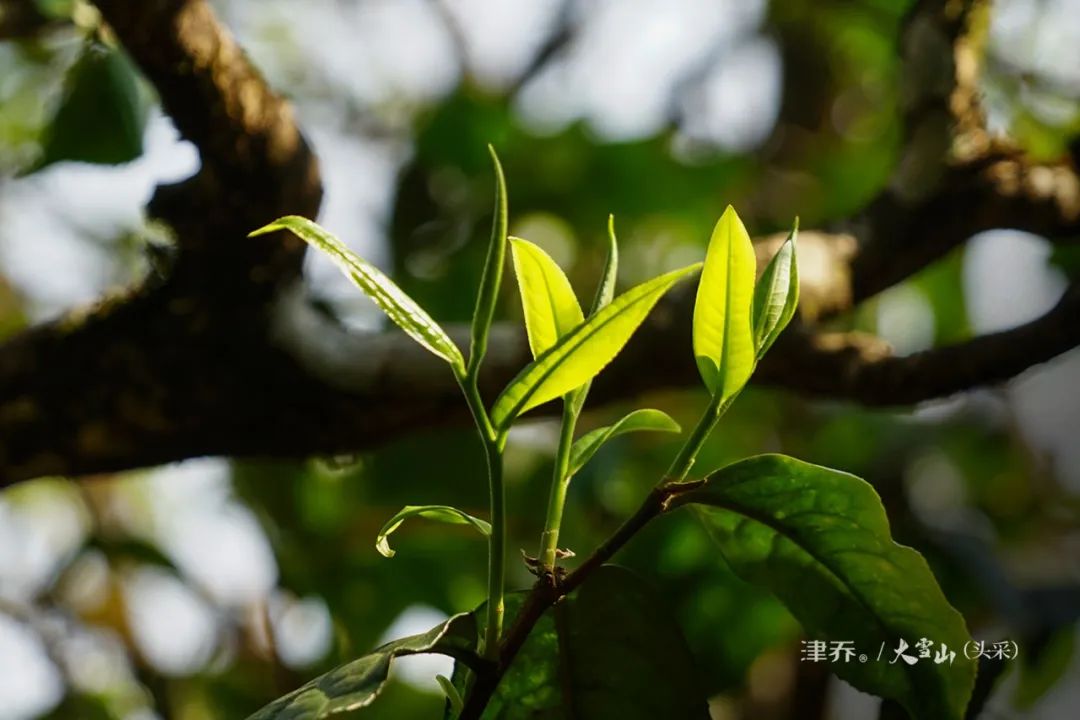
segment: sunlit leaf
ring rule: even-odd
[[[496,400],[492,412],[492,423],[500,430],[506,430],[511,422],[522,413],[545,402],[563,395],[593,378],[618,354],[657,302],[673,285],[699,269],[700,263],[665,274],[632,288],[576,328],[521,371]]]
[[[748,381],[755,365],[755,347],[751,318],[755,276],[755,255],[749,235],[733,208],[729,205],[715,227],[709,245],[696,299],[693,320],[693,349],[700,373],[708,390],[715,396],[726,399],[738,392]]]
[[[609,215],[608,222],[608,247],[605,264],[589,314],[592,315],[613,301],[617,278],[619,254],[617,240],[614,225],[614,215]]]
[[[477,372],[481,361],[486,352],[487,340],[494,314],[500,288],[505,260],[508,220],[508,202],[505,178],[501,164],[493,146],[487,145],[495,173],[495,209],[492,224],[492,231],[471,324],[471,333],[469,367],[470,374]]]
[[[298,216],[285,216],[249,234],[255,236],[282,230],[289,230],[302,239],[327,254],[356,286],[372,299],[389,318],[410,336],[430,351],[448,362],[458,371],[463,371],[464,361],[460,351],[441,327],[413,300],[388,277],[375,267],[352,252],[334,236],[312,221]]]
[[[491,532],[490,523],[472,516],[454,507],[442,505],[427,505],[423,506],[406,506],[389,520],[383,527],[377,536],[376,549],[385,557],[393,557],[396,552],[389,547],[389,536],[394,532],[409,518],[418,517],[449,524],[469,524],[485,536],[489,536]]]
[[[575,441],[571,449],[568,474],[573,475],[610,439],[626,433],[640,431],[680,432],[681,428],[669,415],[657,409],[639,409],[628,414],[614,424],[593,430]]]
[[[482,716],[485,720],[508,720],[520,718],[545,718],[551,720],[654,720],[658,718],[705,720],[709,717],[703,683],[678,624],[671,617],[663,597],[643,578],[622,567],[607,564],[597,569],[580,589],[543,615],[506,673]],[[520,596],[508,596],[508,618],[520,604]],[[454,679],[461,683],[462,673],[456,670]]]
[[[754,295],[754,338],[757,349],[756,354],[757,359],[762,358],[793,317],[798,303],[799,286],[796,249],[795,245],[798,232],[798,220],[788,237],[770,261],[756,285]]]
[[[618,248],[614,225],[614,216],[609,214],[608,225],[608,249],[604,268],[589,313],[590,317],[594,315],[601,309],[610,304],[614,297],[618,267]],[[579,416],[588,394],[591,385],[591,381],[574,390],[570,395],[571,411],[574,417]]]
[[[391,665],[395,658],[417,654],[443,654],[469,664],[475,659],[473,649],[477,641],[476,624],[472,614],[459,614],[425,633],[400,639],[382,646],[371,653],[318,677],[290,693],[274,701],[250,717],[249,720],[319,720],[336,714],[364,708],[374,702],[386,684]]]
[[[915,718],[961,719],[973,688],[976,664],[963,655],[964,644],[970,640],[963,617],[949,605],[922,555],[893,541],[883,507],[873,487],[855,476],[778,455],[762,455],[732,464],[710,475],[702,487],[675,496],[671,508],[692,504],[717,542],[722,555],[738,575],[773,592],[800,622],[811,639],[850,643],[855,656],[829,664],[830,669],[858,689],[901,702]],[[930,639],[936,652],[942,644],[957,654],[951,663],[920,659],[912,665],[897,659],[894,652],[904,639],[912,656],[914,645],[923,638]]]
[[[561,269],[545,251],[529,241],[519,238],[510,238],[514,268],[517,277],[530,347],[535,358],[541,354],[583,321],[583,313],[569,281]]]

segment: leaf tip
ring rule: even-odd
[[[493,144],[488,143],[487,148],[495,169],[497,175],[501,177],[503,173],[502,165],[497,152]]]
[[[377,541],[376,548],[380,555],[386,558],[392,558],[396,555],[396,551],[391,548],[385,536],[380,536]]]
[[[268,234],[285,228],[280,219],[279,219],[248,233],[247,237],[251,238]]]

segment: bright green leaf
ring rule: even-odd
[[[616,284],[618,265],[618,248],[614,225],[614,216],[609,214],[608,225],[608,250],[604,268],[589,313],[590,318],[613,301]],[[591,381],[574,390],[570,395],[571,411],[575,418],[579,416],[586,400],[591,385]]]
[[[425,633],[396,640],[380,647],[370,654],[339,667],[311,681],[292,692],[274,701],[253,715],[247,720],[318,720],[340,713],[360,709],[373,703],[386,683],[392,662],[395,658],[409,655],[433,653],[447,655],[467,664],[473,664],[475,657],[473,649],[477,641],[476,624],[473,614],[459,614]]]
[[[511,237],[513,263],[518,282],[530,347],[534,357],[539,356],[584,320],[582,311],[569,281],[561,269],[543,249],[524,239]]]
[[[326,253],[357,286],[396,324],[417,342],[436,355],[450,363],[459,374],[464,370],[464,360],[458,348],[440,326],[413,300],[388,277],[375,267],[352,252],[334,236],[312,221],[298,216],[285,216],[251,233],[250,237],[287,229],[313,246]]]
[[[592,379],[618,354],[661,297],[675,284],[701,268],[698,264],[667,273],[637,286],[624,293],[561,339],[558,343],[528,365],[506,387],[493,406],[492,421],[497,429],[504,432],[516,417],[530,409],[567,393]]]
[[[614,295],[617,277],[619,256],[617,240],[614,225],[614,216],[609,214],[608,223],[608,249],[605,264],[589,314],[593,315],[598,311],[612,302]]]
[[[493,319],[504,268],[507,239],[508,217],[508,202],[505,178],[501,164],[493,146],[487,145],[495,173],[495,210],[493,218],[491,237],[479,288],[471,326],[471,336],[468,372],[471,377],[475,377],[487,348],[487,340]]]
[[[503,677],[482,717],[486,720],[515,720],[521,718],[544,718],[548,720],[654,720],[658,718],[705,720],[709,717],[704,686],[679,626],[672,618],[663,597],[637,574],[619,566],[605,565],[597,569],[580,589],[543,615]],[[520,607],[520,595],[507,596],[508,618]],[[455,670],[455,678],[461,687],[462,673]]]
[[[695,303],[693,319],[693,349],[700,372],[708,391],[722,399],[730,398],[745,385],[753,371],[755,363],[755,348],[751,318],[755,279],[755,255],[749,235],[733,208],[729,205],[715,227],[709,245]]]
[[[756,357],[759,361],[786,327],[794,315],[798,302],[799,286],[796,249],[795,245],[798,232],[798,219],[789,236],[770,261],[756,285],[754,295],[754,336],[756,347]]]
[[[858,689],[901,702],[915,718],[961,719],[974,685],[976,664],[964,657],[963,646],[970,640],[963,617],[949,605],[923,557],[910,548],[894,543],[882,504],[871,486],[855,476],[778,455],[762,455],[734,463],[710,475],[703,486],[676,496],[670,506],[693,505],[720,546],[720,551],[735,572],[746,580],[770,589],[787,607],[813,639],[850,642],[856,654],[850,662],[831,662],[829,668]],[[933,642],[936,651],[943,642],[956,656],[952,663],[923,659],[910,666],[902,660],[892,664],[901,639],[911,648],[924,637]]]
[[[388,537],[400,527],[405,520],[414,517],[418,517],[450,524],[469,524],[485,536],[489,536],[492,528],[488,522],[474,517],[454,507],[442,505],[427,505],[425,506],[406,506],[389,520],[383,527],[377,537],[376,547],[380,554],[388,558],[392,557],[396,554],[389,546]]]
[[[660,410],[650,409],[639,409],[628,414],[614,424],[596,429],[586,434],[573,443],[571,450],[568,473],[572,476],[610,439],[626,433],[640,431],[680,432],[681,428],[670,416]]]

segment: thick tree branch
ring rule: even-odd
[[[69,332],[56,324],[39,328],[0,349],[0,388],[23,390],[0,405],[0,485],[45,474],[81,475],[140,467],[206,454],[292,458],[369,449],[416,431],[468,422],[467,412],[447,366],[401,334],[349,335],[339,331],[312,333],[316,312],[299,304],[278,312],[305,318],[279,319],[275,346],[265,346],[242,312],[225,318],[233,331],[199,337],[184,350],[152,353],[148,366],[145,348],[172,347],[173,324],[143,324],[140,313],[168,317],[168,310],[124,303]],[[811,394],[880,406],[905,405],[1004,380],[1080,344],[1080,293],[1073,287],[1049,314],[1015,329],[904,357],[894,357],[880,340],[852,334],[810,334],[792,330],[763,362],[755,381]],[[590,397],[599,405],[659,389],[699,386],[689,347],[689,291],[676,300],[660,306],[625,352],[599,378]],[[518,330],[499,327],[482,385],[486,396],[492,397],[529,360],[526,341]]]
[[[278,244],[244,242],[247,232],[287,211],[312,216],[317,210],[321,194],[317,162],[304,141],[287,101],[273,93],[217,18],[206,0],[101,0],[96,3],[106,21],[158,92],[163,107],[183,136],[199,148],[202,168],[195,177],[176,185],[159,187],[149,210],[172,225],[183,250],[182,258],[198,273],[221,269],[211,274],[233,280],[241,273],[258,285],[276,285],[299,275],[303,244],[281,233]]]
[[[270,303],[281,287],[298,278],[304,244],[284,233],[260,243],[245,238],[249,230],[288,212],[314,217],[322,197],[316,161],[296,126],[287,103],[271,92],[203,0],[102,0],[97,5],[112,30],[155,87],[182,135],[198,147],[202,164],[198,175],[178,185],[159,188],[149,209],[175,229],[181,249],[165,281],[149,281],[124,296],[105,299],[98,306],[33,329],[7,342],[0,350],[0,473],[6,481],[52,473],[91,472],[186,456],[183,448],[204,427],[228,425],[232,436],[246,427],[246,398],[275,392],[274,382],[287,380],[271,357],[265,369],[258,361],[268,333]],[[203,413],[223,412],[222,400],[234,401],[228,422],[219,424]]]
[[[46,474],[82,475],[148,466],[200,455],[295,457],[366,449],[418,430],[467,420],[448,368],[400,334],[349,335],[307,305],[294,289],[302,249],[292,237],[249,242],[246,231],[283,213],[315,214],[320,194],[316,165],[284,102],[269,91],[202,0],[100,1],[103,14],[156,87],[182,133],[198,145],[204,164],[195,179],[159,191],[151,208],[174,225],[182,239],[180,256],[170,277],[74,316],[32,329],[0,347],[0,486]],[[945,166],[917,161],[933,155],[934,142],[912,144],[893,185],[840,233],[804,233],[800,249],[805,321],[834,314],[919,270],[981,229],[1013,226],[1059,239],[1077,236],[1080,192],[1072,168],[1029,165],[1021,153],[980,136],[978,123],[958,123],[963,148],[949,150]],[[755,381],[813,394],[877,405],[906,405],[1006,379],[1080,344],[1078,291],[1073,287],[1049,314],[1020,328],[905,357],[893,357],[881,341],[857,335],[812,333],[808,326],[790,331],[764,362]],[[698,385],[689,347],[690,291],[658,308],[633,343],[597,382],[592,397],[601,404],[655,389]],[[521,332],[504,328],[496,336],[482,390],[491,398],[530,358]],[[938,137],[941,102],[912,103],[910,141]],[[951,114],[974,107],[945,83]],[[946,49],[956,38],[956,23],[946,18]],[[761,257],[771,255],[775,238],[759,244]]]

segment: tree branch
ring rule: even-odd
[[[399,333],[350,335],[318,313],[296,291],[302,245],[283,233],[264,242],[244,238],[249,229],[287,212],[313,216],[321,197],[316,164],[283,101],[268,90],[203,0],[100,1],[103,14],[156,87],[182,133],[198,145],[204,165],[195,179],[159,190],[151,208],[172,223],[183,240],[176,266],[164,282],[144,285],[86,311],[31,329],[0,346],[0,486],[47,474],[83,475],[149,466],[201,455],[296,457],[364,450],[421,429],[468,421],[457,387],[444,365]],[[978,123],[958,123],[966,143],[928,183],[917,182],[919,162],[902,162],[896,183],[839,233],[804,233],[800,246],[804,322],[835,314],[915,272],[983,228],[1017,227],[1060,239],[1079,235],[1080,184],[1069,166],[1033,166],[1015,150],[978,136]],[[876,405],[905,405],[1004,380],[1080,344],[1078,289],[1073,286],[1050,313],[1019,328],[904,357],[894,357],[881,341],[856,334],[814,334],[808,325],[790,330],[763,363],[754,381],[816,395]],[[699,380],[689,350],[690,291],[658,307],[633,343],[598,379],[592,397],[602,404],[659,388],[696,387]],[[481,388],[490,399],[530,358],[521,331],[498,328]],[[949,102],[968,112],[974,101],[948,92]],[[759,243],[759,255],[768,257],[777,238]],[[911,107],[934,109],[934,103],[916,102]],[[908,113],[915,128],[919,113]]]
[[[198,323],[185,318],[166,324],[144,322],[146,318],[170,317],[170,310],[141,301],[103,310],[90,322],[67,330],[59,323],[38,328],[0,349],[0,486],[45,474],[82,475],[149,466],[194,456],[219,455],[293,458],[370,449],[415,431],[468,422],[467,411],[446,365],[400,333],[350,335],[338,330],[316,330],[317,312],[296,300],[277,309],[274,344],[268,346],[242,309],[219,320],[231,333],[191,334]],[[754,382],[876,406],[906,405],[1005,380],[1080,344],[1080,292],[1074,286],[1047,315],[1018,328],[903,357],[894,357],[880,340],[856,334],[817,334],[790,330],[762,363]],[[654,390],[698,386],[699,378],[688,348],[691,291],[660,306],[621,356],[597,380],[590,397],[600,405]],[[528,346],[520,330],[497,327],[481,386],[489,400],[529,361]],[[186,327],[182,348],[171,337]],[[467,337],[467,328],[453,328],[456,338]]]

